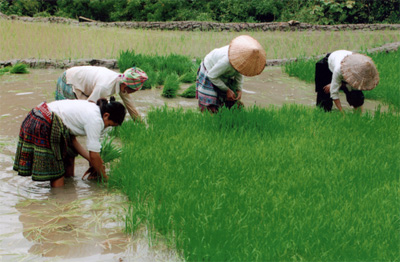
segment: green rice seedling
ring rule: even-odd
[[[196,81],[197,75],[197,70],[201,62],[197,61],[191,64],[191,70],[183,74],[179,77],[179,81],[183,83],[192,83]]]
[[[315,80],[315,65],[318,60],[317,58],[312,58],[308,59],[304,57],[300,57],[295,61],[289,62],[285,64],[284,64],[282,68],[284,72],[290,76],[300,78],[300,79],[305,81],[308,83],[313,83]]]
[[[25,74],[29,73],[28,68],[27,70],[27,65],[20,63],[15,64],[12,68],[11,68],[9,72],[12,74]]]
[[[120,55],[118,59],[118,65],[121,72],[125,71],[129,67],[135,66],[139,67],[148,73],[149,79],[144,85],[144,89],[151,87],[163,85],[168,75],[173,74],[177,74],[181,82],[194,82],[196,79],[195,69],[193,69],[199,65],[197,61],[195,63],[185,56],[173,54],[161,56],[155,55],[149,55],[137,54],[132,50],[128,50],[124,51],[120,51]]]
[[[121,149],[113,143],[115,137],[106,136],[103,140],[101,144],[101,150],[100,155],[104,163],[109,163],[119,158],[121,154]]]
[[[165,80],[163,89],[162,94],[162,96],[169,98],[175,98],[180,87],[180,84],[178,76],[176,73],[172,73],[167,76]]]
[[[101,146],[100,156],[103,161],[104,165],[110,165],[112,161],[116,160],[117,159],[121,156],[121,149],[112,143],[116,137],[108,134],[102,139]],[[84,180],[86,176],[99,178],[99,175],[95,169],[91,166],[90,166],[84,174],[82,178]],[[114,134],[118,133],[114,131],[113,134]]]
[[[4,74],[9,72],[11,68],[10,66],[6,66],[8,67],[0,68],[0,76]]]
[[[366,54],[373,59],[377,67],[378,71],[380,75],[380,81],[377,87],[374,89],[365,93],[366,98],[373,99],[378,99],[383,101],[389,104],[389,105],[393,105],[396,110],[400,110],[400,73],[400,50],[389,52],[390,53],[385,52],[369,54]]]
[[[136,230],[142,222],[151,230],[169,238],[187,261],[288,261],[292,260],[315,261],[391,261],[399,258],[398,205],[400,162],[400,121],[398,113],[377,111],[373,114],[348,114],[344,117],[335,111],[328,115],[319,109],[302,106],[291,105],[280,108],[263,109],[254,107],[243,110],[224,110],[214,115],[176,109],[158,108],[148,113],[147,125],[128,121],[121,126],[119,137],[124,141],[121,161],[116,165],[112,165],[109,186],[121,190],[130,200],[130,211],[127,215],[127,230]],[[133,158],[133,154],[147,157]]]
[[[196,92],[196,84],[193,84],[191,85],[181,94],[178,96],[189,98],[195,98]]]
[[[2,75],[6,73],[15,74],[25,74],[29,73],[28,68],[27,70],[27,65],[19,63],[18,63],[13,66],[8,66],[0,69],[0,75]]]
[[[137,63],[135,57],[136,59],[135,52],[132,50],[125,50],[127,51],[120,50],[119,55],[117,60],[117,64],[120,71],[122,73],[129,68],[136,65]],[[143,67],[142,69],[144,70]]]

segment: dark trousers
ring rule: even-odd
[[[332,73],[329,68],[328,61],[330,54],[329,52],[327,55],[316,63],[315,72],[315,91],[317,94],[317,98],[316,105],[322,108],[328,112],[332,110],[333,102],[330,96],[330,93],[325,93],[323,87],[331,83],[332,79]],[[361,107],[364,103],[364,96],[362,91],[356,90],[349,91],[346,87],[339,88],[345,93],[347,102],[354,107]]]

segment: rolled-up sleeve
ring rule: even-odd
[[[337,69],[333,71],[332,79],[330,89],[330,95],[333,100],[335,100],[339,99],[339,92],[341,85],[343,77],[341,73],[340,68]]]

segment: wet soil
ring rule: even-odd
[[[179,256],[160,242],[150,245],[146,229],[140,230],[134,237],[123,234],[123,220],[126,198],[117,193],[108,192],[103,186],[91,181],[83,181],[81,178],[88,165],[82,158],[77,158],[74,178],[67,179],[65,187],[56,189],[50,188],[49,183],[37,183],[28,178],[17,176],[12,167],[18,133],[21,123],[29,111],[43,101],[54,101],[54,92],[57,78],[64,71],[59,69],[32,69],[29,75],[5,75],[0,77],[0,202],[3,203],[0,212],[0,261],[46,261],[50,260],[75,261],[178,261]],[[264,108],[271,105],[280,106],[291,103],[315,106],[314,85],[305,83],[282,73],[280,67],[268,67],[261,75],[245,80],[242,100],[246,106],[256,105]],[[136,107],[144,117],[152,107],[160,107],[166,104],[170,107],[197,108],[197,100],[179,97],[172,99],[162,98],[160,88],[151,90],[143,90],[133,94]],[[366,100],[364,110],[374,110],[380,103],[376,101]],[[341,97],[344,110],[352,110],[345,101],[345,97]]]

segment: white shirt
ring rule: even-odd
[[[339,99],[339,91],[342,84],[343,78],[343,76],[341,70],[341,63],[344,58],[349,55],[353,54],[353,52],[345,50],[339,50],[331,53],[328,59],[328,65],[330,70],[333,74],[330,89],[330,95],[333,100]],[[349,90],[350,91],[352,90],[351,86],[347,84],[346,86]]]
[[[100,108],[95,103],[84,100],[58,100],[60,101],[55,101],[48,104],[49,109],[60,117],[64,124],[70,131],[72,135],[79,136],[87,136],[86,145],[88,150],[94,152],[100,152],[101,148],[100,138],[103,130],[104,130],[104,123],[103,119],[101,115]]]
[[[96,103],[99,98],[106,98],[115,94],[119,94],[129,113],[132,117],[135,115],[139,115],[128,93],[121,93],[120,88],[121,74],[104,67],[92,66],[77,66],[66,70],[66,83],[72,85],[73,90],[79,99],[86,99]],[[82,93],[83,97],[77,94]]]
[[[229,61],[228,55],[229,45],[223,47],[215,49],[206,56],[204,60],[204,65],[207,70],[207,75],[211,82],[221,90],[226,91],[229,89],[221,78],[222,77],[232,77],[236,80],[237,84],[237,89],[242,91],[243,81],[243,75],[236,71],[232,66]]]

